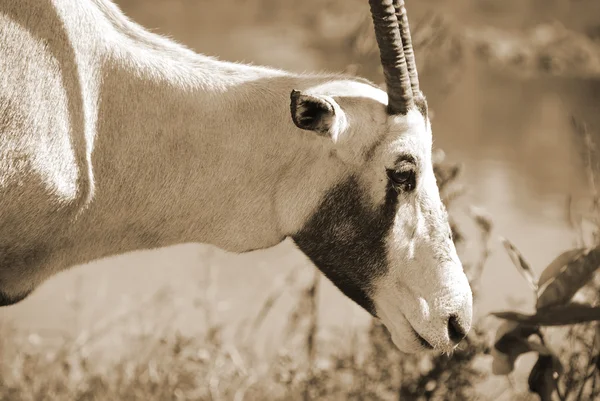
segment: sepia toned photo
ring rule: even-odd
[[[245,400],[600,401],[600,71],[600,2],[593,0],[0,0],[0,401],[241,401]]]

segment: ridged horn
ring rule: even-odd
[[[400,35],[402,41],[404,54],[407,66],[408,72],[414,98],[415,97],[420,96],[420,92],[418,75],[413,47],[407,14],[404,0],[394,0],[394,7],[399,25]]]
[[[387,87],[388,99],[388,112],[391,114],[406,114],[409,108],[414,105],[413,92],[412,88],[399,27],[399,23],[396,13],[395,3],[400,3],[400,0],[369,0],[370,7],[375,31],[376,40],[378,44],[385,79]]]

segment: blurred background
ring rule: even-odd
[[[368,315],[324,280],[316,280],[313,266],[288,241],[272,249],[236,256],[205,245],[189,244],[109,258],[70,270],[51,279],[21,304],[0,310],[2,337],[5,381],[0,400],[37,399],[160,399],[398,399],[403,376],[373,378],[360,358],[376,328]],[[498,237],[510,238],[538,275],[559,253],[573,247],[591,227],[580,219],[588,212],[594,187],[590,172],[597,170],[594,143],[600,139],[600,2],[592,0],[406,0],[422,87],[433,115],[434,147],[444,152],[444,163],[461,166],[459,184],[465,192],[452,203],[451,214],[464,237],[459,250],[466,265],[475,265],[481,257],[481,220],[490,222],[487,258],[480,278],[475,313],[486,325],[488,346],[500,321],[487,317],[488,312],[512,308],[531,314],[536,303],[527,284],[512,265]],[[226,60],[266,65],[298,72],[321,71],[356,73],[380,84],[382,80],[367,0],[120,0],[116,2],[131,19],[199,52]],[[471,399],[540,399],[527,393],[527,374],[536,358],[519,358],[514,379],[489,375],[493,359],[483,345],[480,359],[471,361],[478,368]],[[336,368],[341,360],[358,364],[353,374],[336,377],[339,389],[309,393],[310,369]],[[426,389],[432,381],[410,376],[417,390],[401,399],[455,399]],[[308,348],[312,362],[304,387],[294,355]],[[365,388],[368,379],[390,388],[367,394],[344,392],[344,388]],[[391,372],[395,359],[379,363],[372,350],[364,357],[374,362],[371,368]],[[313,326],[313,337],[294,340],[292,334],[302,332],[304,325]],[[165,344],[170,348],[169,369],[160,366]],[[123,376],[116,382],[107,379],[103,366]],[[302,311],[310,311],[317,316],[303,323]],[[173,371],[188,373],[190,377],[169,378]],[[273,373],[274,361],[285,367]],[[62,384],[53,383],[51,377],[62,377]],[[189,342],[190,356],[181,356]],[[340,358],[341,348],[351,359]],[[431,372],[432,366],[425,367],[418,371]]]

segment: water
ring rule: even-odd
[[[447,96],[426,90],[434,116],[435,146],[444,149],[449,159],[463,162],[465,170],[463,181],[470,191],[454,212],[463,216],[468,202],[486,209],[494,223],[494,240],[491,255],[482,279],[481,294],[475,310],[479,316],[520,303],[522,310],[530,311],[533,299],[525,282],[513,267],[497,239],[499,235],[507,237],[520,249],[536,271],[540,272],[558,253],[572,246],[574,237],[565,219],[567,196],[572,195],[576,201],[582,201],[588,193],[581,146],[570,126],[570,116],[564,108],[569,106],[554,86],[534,81],[522,81],[490,72],[472,61],[463,75],[459,86]],[[229,322],[239,322],[254,315],[278,279],[299,265],[302,280],[310,279],[312,269],[302,254],[287,242],[272,249],[244,255],[231,255],[208,246],[187,244],[161,250],[138,252],[91,263],[64,273],[51,279],[26,300],[13,307],[0,309],[0,318],[10,318],[17,326],[42,332],[75,332],[142,300],[167,286],[178,299],[179,328],[202,326],[204,317],[192,308],[194,299],[203,297],[208,263],[216,266],[218,307],[215,311],[216,319]],[[324,69],[328,63],[307,49],[302,34],[294,29],[268,26],[260,29],[245,24],[229,30],[207,17],[197,26],[180,2],[153,3],[153,7],[144,8],[124,2],[126,11],[137,21],[160,30],[206,53],[220,54],[223,59],[252,61],[296,70]],[[344,327],[362,324],[369,317],[324,280],[321,298],[321,314],[324,325]],[[272,313],[271,321],[280,324],[294,294],[288,289],[281,305]],[[465,258],[473,258],[474,249],[466,249]],[[476,231],[467,221],[467,232],[472,234]],[[273,334],[265,330],[265,342]]]

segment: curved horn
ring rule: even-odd
[[[376,39],[380,50],[380,55],[386,83],[388,95],[388,112],[391,114],[405,114],[414,104],[409,74],[403,48],[402,41],[394,4],[397,0],[369,0],[374,26]]]
[[[400,34],[403,45],[403,50],[407,66],[410,81],[412,88],[413,96],[416,97],[420,95],[419,83],[414,51],[413,49],[410,30],[404,0],[394,0],[394,6],[399,26]]]

